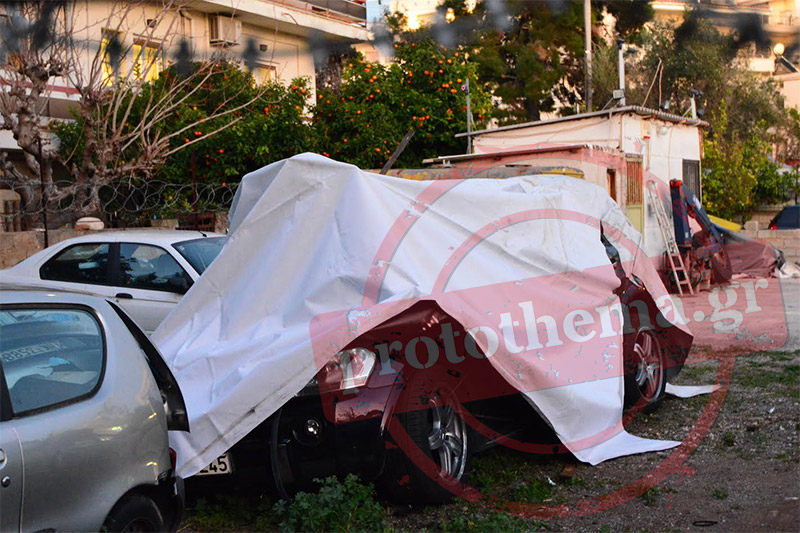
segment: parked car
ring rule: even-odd
[[[168,444],[168,430],[188,431],[188,420],[181,391],[161,356],[141,329],[115,303],[88,295],[52,291],[0,291],[0,527],[1,531],[153,531],[176,530],[183,512],[183,482],[175,473],[176,456]]]
[[[768,228],[771,229],[800,229],[800,205],[785,206],[770,222]]]
[[[63,241],[29,257],[13,267],[0,271],[0,283],[83,291],[113,299],[148,333],[152,333],[221,250],[224,240],[224,235],[194,231],[134,230],[94,233]]]
[[[467,480],[472,454],[512,437],[550,450],[560,442],[544,423],[532,424],[537,415],[526,399],[503,378],[486,359],[467,358],[456,365],[444,361],[420,371],[399,360],[391,360],[396,373],[377,372],[377,345],[418,337],[439,338],[442,324],[452,324],[454,338],[465,339],[468,334],[434,302],[421,302],[356,339],[325,366],[304,389],[229,451],[202,471],[200,475],[229,474],[235,470],[252,472],[264,467],[277,494],[285,498],[295,491],[313,488],[313,479],[353,472],[379,485],[393,499],[431,504],[449,499],[453,487]],[[691,345],[692,336],[676,327],[663,327],[655,301],[638,277],[625,275],[617,248],[600,234],[621,285],[614,291],[624,306],[640,311],[627,314],[623,337],[625,402],[628,407],[651,410],[663,397],[667,381],[679,373]],[[419,469],[420,461],[400,450],[388,425],[395,415],[416,448],[436,465],[437,475],[432,478]],[[475,431],[476,421],[483,429]]]

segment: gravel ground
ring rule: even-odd
[[[525,501],[547,505],[539,514],[557,512],[567,516],[547,519],[529,519],[514,527],[566,531],[800,531],[800,525],[800,393],[798,377],[800,353],[769,352],[737,357],[731,383],[718,414],[708,432],[685,463],[671,466],[672,475],[648,490],[651,482],[645,477],[671,455],[670,451],[624,457],[594,466],[577,464],[571,480],[559,477],[569,462],[565,459],[547,459],[496,449],[476,458],[477,467],[473,479],[478,486],[502,501]],[[714,399],[703,396],[689,399],[667,398],[652,415],[639,415],[627,428],[638,436],[681,440],[688,436],[707,406],[712,410]],[[458,513],[471,516],[476,529],[480,529],[488,514],[476,506],[457,503],[421,513],[394,508],[394,524],[397,529],[438,529]],[[683,384],[704,384],[713,382],[720,364],[715,360],[689,366],[678,381]],[[605,494],[611,508],[587,514]],[[691,443],[685,442],[676,453],[684,451]]]

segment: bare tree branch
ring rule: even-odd
[[[188,0],[163,0],[157,3],[140,0],[109,2],[107,16],[76,29],[80,4],[40,1],[17,2],[6,27],[0,29],[0,50],[8,51],[0,62],[0,128],[10,130],[23,153],[29,173],[4,171],[4,176],[17,182],[33,184],[41,173],[47,188],[48,199],[55,203],[72,197],[72,205],[82,206],[76,217],[91,213],[101,215],[98,191],[105,185],[134,177],[147,179],[153,176],[168,157],[198,142],[200,137],[181,143],[174,142],[188,131],[192,131],[212,123],[214,129],[201,137],[206,139],[236,124],[241,111],[264,97],[263,88],[242,102],[244,87],[225,95],[206,115],[173,131],[163,131],[163,124],[195,98],[230,60],[222,53],[216,53],[210,60],[193,65],[183,76],[162,77],[157,85],[148,81],[150,69],[160,70],[161,55],[178,48],[180,11]],[[80,160],[74,160],[78,153],[60,154],[49,131],[48,102],[54,79],[64,80],[81,97],[75,106],[77,134],[82,144]],[[53,165],[62,165],[71,178],[70,182],[53,184]],[[133,35],[133,42],[122,43],[122,35]],[[137,118],[134,127],[129,124],[134,112]],[[129,69],[125,59],[133,59]]]

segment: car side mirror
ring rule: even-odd
[[[169,288],[174,292],[181,294],[185,294],[191,286],[191,282],[187,280],[185,276],[176,275],[169,278],[168,283]]]

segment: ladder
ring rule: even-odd
[[[661,234],[667,249],[667,255],[678,290],[679,294],[683,295],[682,285],[685,285],[688,290],[690,295],[694,294],[690,279],[685,267],[681,254],[678,248],[674,233],[674,225],[668,216],[666,212],[662,201],[657,192],[655,180],[650,180],[647,185],[648,197],[648,202],[652,205],[655,212]]]

